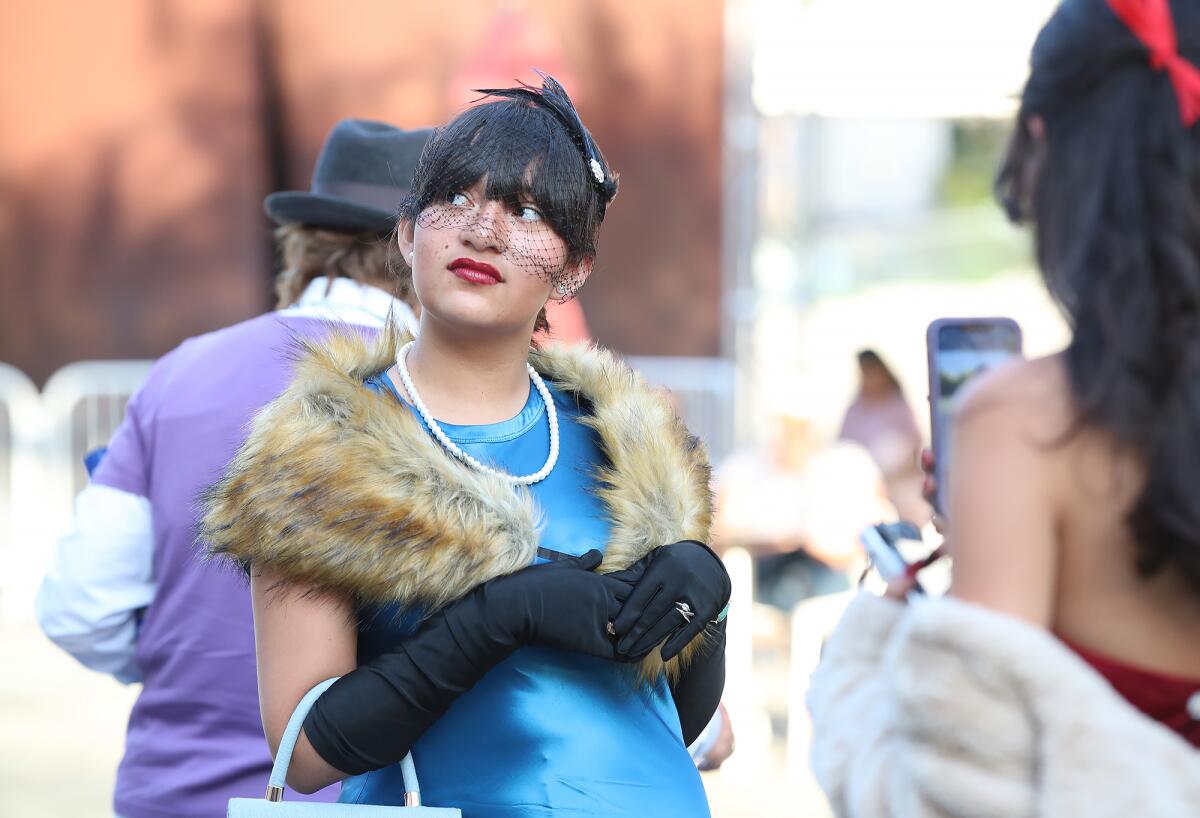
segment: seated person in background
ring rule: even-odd
[[[865,526],[895,519],[895,511],[888,501],[879,469],[862,446],[844,442],[830,445],[822,441],[810,416],[794,408],[779,415],[767,447],[736,450],[718,468],[714,484],[717,499],[713,538],[718,548],[745,547],[755,559],[756,599],[786,611],[805,598],[846,590],[854,583],[864,564],[858,534]]]

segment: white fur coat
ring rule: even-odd
[[[810,685],[808,703],[813,722],[812,764],[818,779],[840,818],[915,818],[934,817],[1193,818],[1200,815],[1200,751],[1130,706],[1095,672],[1051,634],[1010,617],[950,598],[918,601],[910,606],[864,594],[852,603],[827,645]]]

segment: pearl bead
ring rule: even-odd
[[[515,484],[531,485],[545,479],[552,471],[557,461],[559,450],[559,434],[557,412],[548,389],[540,376],[528,362],[527,368],[531,381],[541,396],[546,408],[550,437],[550,450],[546,463],[537,473],[524,476],[514,476],[485,465],[463,450],[447,436],[432,416],[417,392],[407,369],[406,361],[408,353],[415,341],[410,341],[398,351],[396,359],[398,373],[411,401],[438,442],[454,457],[474,469],[500,477]]]

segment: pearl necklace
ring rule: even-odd
[[[487,466],[463,450],[447,436],[432,416],[416,390],[406,365],[407,356],[415,341],[410,341],[398,351],[396,359],[397,370],[403,385],[414,406],[440,444],[452,455],[465,464],[477,470],[494,475],[518,485],[531,485],[545,479],[552,471],[557,461],[559,450],[559,434],[557,412],[548,389],[540,376],[528,362],[527,369],[532,383],[542,397],[547,413],[550,437],[550,450],[545,465],[536,473],[524,476],[515,476]]]

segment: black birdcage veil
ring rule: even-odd
[[[423,153],[409,198],[401,205],[401,216],[423,230],[472,231],[476,240],[501,254],[509,264],[554,285],[552,297],[565,301],[577,291],[586,273],[584,263],[595,257],[595,237],[607,207],[616,192],[616,180],[560,85],[545,75],[542,88],[523,87],[479,91],[500,98],[469,109],[433,134]]]

